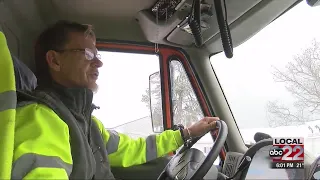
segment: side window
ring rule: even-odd
[[[99,76],[98,80],[99,90],[94,96],[93,103],[101,108],[92,113],[104,124],[105,128],[114,129],[118,131],[129,135],[134,138],[147,136],[153,133],[149,106],[150,104],[148,96],[149,82],[149,76],[155,72],[159,72],[159,57],[155,55],[127,53],[116,52],[100,51],[102,58],[103,65],[99,70]],[[162,116],[162,109],[160,109],[161,113]],[[159,98],[161,99],[161,93]]]
[[[173,112],[173,120],[174,124],[181,124],[186,127],[190,126],[195,123],[200,119],[204,117],[203,113],[200,106],[195,93],[183,66],[181,62],[176,60],[170,61],[171,89]]]
[[[173,114],[173,124],[181,124],[187,127],[192,125],[203,118],[204,116],[203,112],[201,108],[198,100],[187,74],[183,65],[180,61],[176,60],[172,60],[170,63],[170,73],[171,87],[171,91]],[[198,149],[202,151],[206,155],[208,154],[213,144],[213,140],[210,134],[208,133],[199,140],[193,147]],[[221,161],[219,157],[215,162],[216,166]]]

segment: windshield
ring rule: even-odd
[[[305,2],[300,3],[263,29],[249,40],[234,49],[234,57],[228,60],[223,53],[215,55],[210,58],[211,63],[220,83],[245,143],[250,144],[255,142],[253,138],[256,132],[263,132],[275,137],[304,137],[305,143],[305,150],[316,156],[320,156],[320,25],[319,21],[320,15],[320,7],[311,7]]]

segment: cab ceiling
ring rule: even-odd
[[[32,43],[36,37],[45,27],[54,22],[61,19],[70,20],[93,25],[98,38],[104,39],[159,43],[185,48],[193,48],[193,43],[192,35],[181,31],[176,27],[184,20],[185,16],[174,16],[165,23],[156,23],[155,17],[143,10],[151,8],[155,4],[156,0],[0,0],[1,9],[8,13],[6,18],[1,17],[0,11],[1,22],[13,33],[21,30],[20,34],[29,37],[21,39],[28,39]],[[229,24],[234,45],[235,47],[249,38],[271,22],[298,1],[296,0],[226,0]],[[210,29],[203,33],[205,44],[203,47],[209,54],[223,51],[215,14],[211,18]],[[212,3],[212,0],[205,2]]]

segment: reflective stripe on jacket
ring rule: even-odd
[[[19,179],[23,178],[30,179],[68,179],[73,167],[73,162],[71,152],[69,129],[68,125],[52,110],[43,104],[33,103],[22,107],[17,108],[16,117],[13,164],[12,169],[12,179]],[[119,166],[126,167],[141,164],[162,156],[179,148],[183,143],[181,136],[179,131],[168,130],[158,135],[151,135],[146,138],[133,139],[124,134],[118,133],[112,130],[106,130],[100,121],[96,118],[92,117],[99,129],[109,155],[108,154],[109,161],[111,166]]]
[[[181,137],[180,131],[167,130],[158,135],[152,134],[145,138],[141,138],[133,139],[127,135],[119,133],[113,130],[106,130],[102,124],[97,118],[93,117],[93,120],[97,123],[103,137],[109,156],[110,163],[112,167],[127,167],[144,163],[155,159],[163,156],[177,149],[183,145],[183,141]]]

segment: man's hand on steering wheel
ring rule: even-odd
[[[218,170],[213,164],[216,159],[224,146],[228,133],[228,128],[225,122],[221,120],[217,117],[206,117],[191,126],[187,128],[182,130],[182,126],[177,126],[180,128],[180,132],[183,133],[182,137],[185,142],[184,146],[178,150],[174,156],[171,159],[160,175],[159,174],[158,180],[170,179],[179,180],[195,180],[202,179],[207,173],[211,167],[213,167],[211,174],[212,177],[218,177]],[[204,135],[210,131],[217,132],[216,138],[213,140],[213,144],[210,150],[206,155],[201,151],[196,148],[191,147]],[[191,137],[189,142],[190,135]]]
[[[219,117],[204,117],[204,118],[197,122],[191,126],[183,130],[184,138],[185,136],[188,140],[190,137],[191,136],[193,138],[202,136],[209,132],[211,130],[215,128],[216,126],[216,121],[221,119],[217,118]]]

